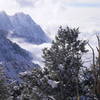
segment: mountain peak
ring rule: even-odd
[[[17,12],[19,13],[15,13],[12,17],[17,17],[21,18],[19,17],[24,18],[22,17],[26,18],[28,17],[29,18],[30,17],[31,18],[29,15],[22,12]]]
[[[11,15],[11,19],[15,19],[21,21],[19,22],[25,25],[30,24],[31,26],[32,22],[34,24],[36,24],[35,21],[34,22],[30,15],[26,14],[22,12],[18,12],[20,13],[15,13],[12,17]],[[26,23],[25,24],[25,22],[26,22]]]
[[[0,12],[0,29],[2,30],[11,31],[14,33],[10,35],[12,39],[13,38],[21,38],[26,41],[30,43],[39,44],[40,44],[50,41],[50,40],[40,26],[37,24],[36,23],[29,15],[22,12],[17,13],[12,16],[7,15],[4,11]]]
[[[39,25],[37,24],[36,23],[32,18],[30,18],[32,17],[27,14],[22,13],[20,12],[21,13],[17,13],[14,15],[9,17],[12,24],[14,28],[15,34],[13,34],[13,37],[20,37],[24,39],[25,41],[33,43],[38,44],[44,43],[50,41],[50,40],[46,35],[45,33]]]

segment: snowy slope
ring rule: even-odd
[[[5,34],[7,34],[7,32],[2,30],[0,30],[0,64],[2,64],[4,68],[5,72],[6,70],[6,74],[9,78],[14,79],[18,79],[18,75],[19,73],[24,71],[27,70],[31,70],[33,66],[34,67],[39,66],[37,65],[32,63],[32,57],[30,57],[28,52],[21,48],[15,43],[12,42],[8,39],[7,39]]]

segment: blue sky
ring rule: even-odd
[[[77,2],[74,2],[66,4],[69,6],[78,7],[88,7],[89,8],[90,7],[95,8],[99,8],[100,7],[100,3],[90,3],[92,2],[88,3],[81,3]]]
[[[59,0],[55,0],[54,2],[62,2],[63,4],[63,2],[68,6],[82,7],[100,7],[100,1],[98,0],[61,0],[63,1]],[[17,4],[18,2],[20,6],[21,5],[23,7],[25,7],[30,6],[28,7],[35,5],[35,3],[40,2],[45,2],[45,0],[16,0]],[[47,0],[48,2],[53,0]],[[53,2],[52,1],[52,3],[53,3]]]
[[[82,31],[91,32],[99,31],[100,23],[100,0],[0,0],[0,11],[5,11],[10,15],[12,15],[17,12],[23,12],[29,14],[35,21],[36,22],[48,33],[52,37],[54,33],[55,33],[59,25],[66,25],[74,27],[80,27],[80,28]]]

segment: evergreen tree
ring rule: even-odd
[[[23,79],[24,82],[23,87],[24,85],[23,90],[21,94],[21,97],[26,100],[27,97],[27,100],[48,100],[49,96],[47,95],[49,95],[48,91],[52,89],[51,88],[48,83],[48,79],[46,75],[42,69],[40,68],[33,68],[33,70],[29,72],[30,71],[24,72],[20,74],[22,79]],[[47,99],[44,99],[45,98]]]
[[[81,95],[81,91],[79,83],[80,83],[79,77],[80,71],[83,66],[82,59],[82,55],[88,51],[86,50],[85,49],[86,41],[79,40],[78,38],[80,31],[79,33],[79,29],[72,29],[68,27],[64,29],[61,26],[58,31],[58,35],[55,37],[55,41],[52,42],[52,44],[51,48],[45,48],[43,51],[43,55],[45,66],[46,71],[47,69],[48,75],[48,79],[56,82],[57,84],[58,82],[58,86],[59,87],[55,88],[55,92],[51,92],[50,95],[54,95],[52,96],[57,100],[68,100],[68,97],[77,97],[78,100],[79,100],[79,96]]]

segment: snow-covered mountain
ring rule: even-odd
[[[29,15],[22,13],[16,13],[15,15],[11,16],[8,15],[4,12],[0,12],[0,29],[8,31],[9,31],[13,34],[9,34],[11,38],[21,38],[25,40],[27,42],[33,43],[36,44],[40,44],[50,41],[50,40],[46,35],[45,33],[39,25],[35,23]]]
[[[32,42],[36,44],[40,44],[46,42],[50,41],[49,40],[49,39],[44,32],[40,26],[34,22],[30,16],[23,13],[17,13],[13,16],[9,17],[12,24],[14,28],[14,33],[16,34],[13,34],[13,36],[18,37],[22,37],[23,38],[28,42]]]
[[[32,58],[29,54],[28,52],[21,48],[15,43],[11,42],[10,40],[6,38],[7,34],[7,32],[3,30],[0,30],[0,64],[3,65],[4,71],[6,71],[6,74],[9,78],[14,79],[18,79],[18,73],[22,72],[26,70],[30,70],[33,68],[31,67],[35,67],[39,65],[32,63]]]

